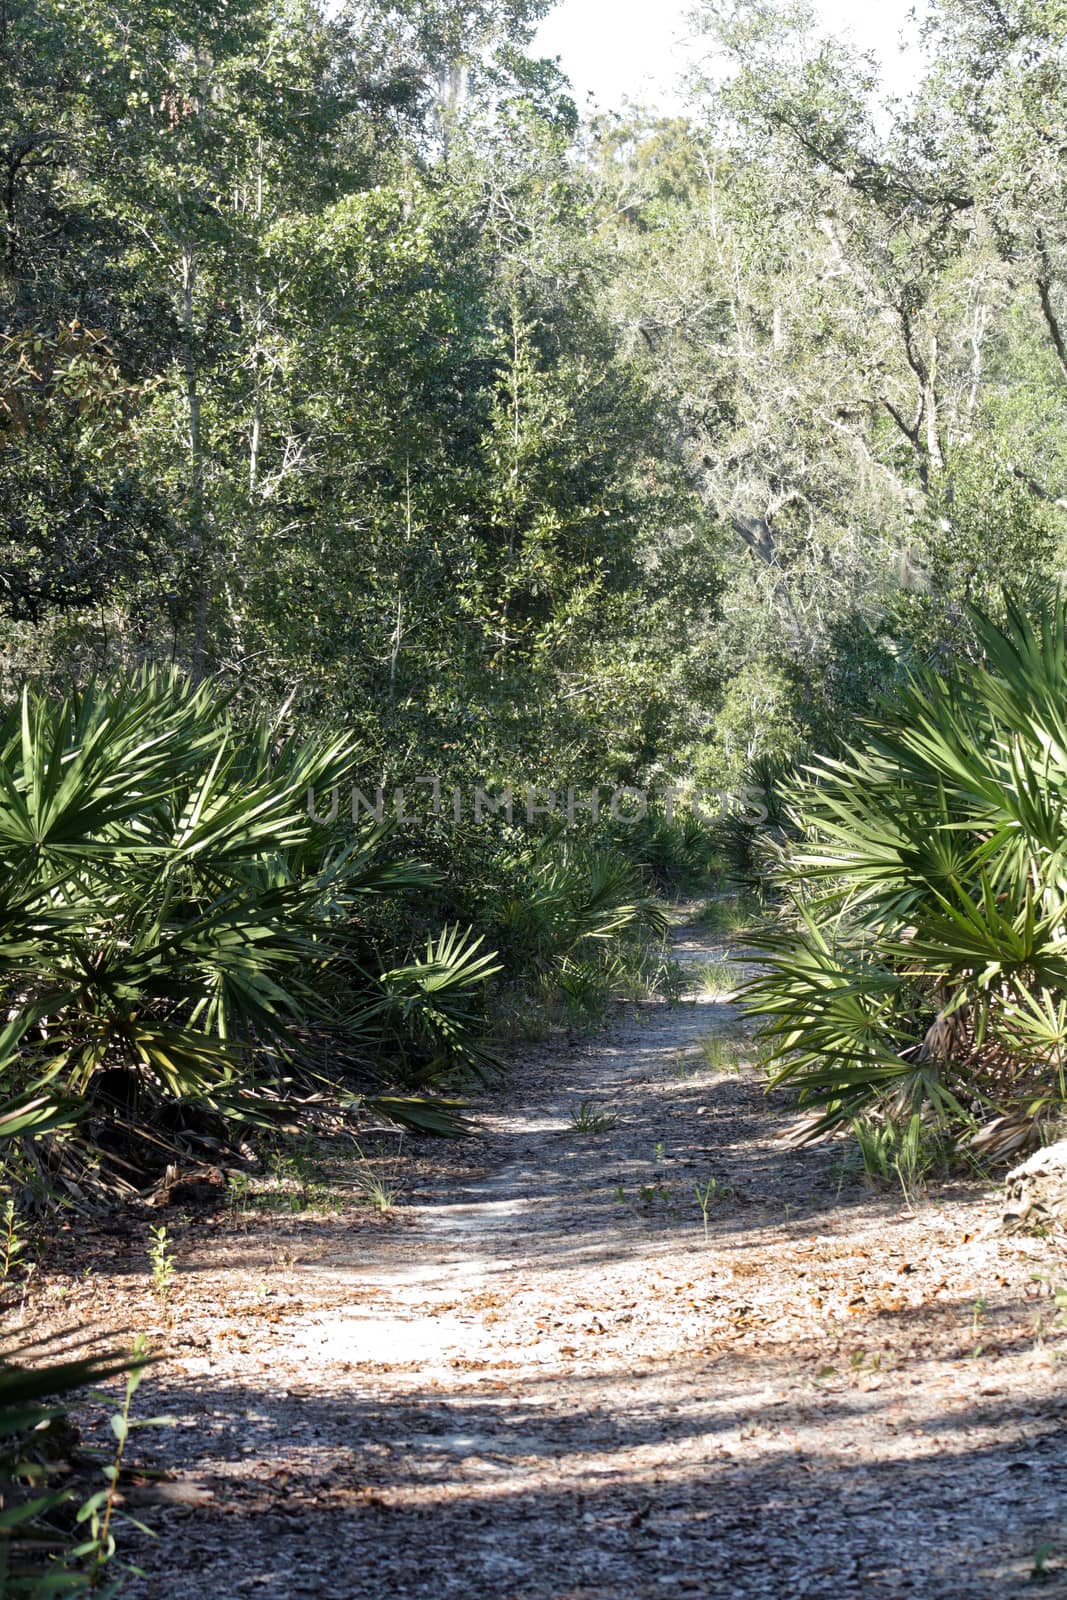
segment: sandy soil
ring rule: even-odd
[[[712,1070],[703,1040],[744,1040],[744,1025],[730,1000],[707,999],[628,1008],[606,1035],[580,1046],[521,1052],[504,1087],[485,1098],[481,1140],[411,1145],[402,1203],[382,1218],[355,1202],[323,1215],[166,1219],[176,1239],[181,1276],[166,1316],[153,1303],[143,1240],[119,1233],[73,1240],[33,1293],[39,1326],[62,1317],[126,1332],[146,1327],[173,1352],[137,1397],[140,1414],[170,1412],[176,1425],[140,1435],[140,1455],[166,1467],[167,1481],[129,1486],[126,1505],[160,1537],[122,1533],[122,1552],[145,1567],[130,1600],[313,1596],[320,1600],[648,1600],[678,1596],[1020,1597],[1042,1592],[1067,1594],[1067,1338],[1051,1292],[1067,1281],[1067,1264],[1048,1242],[991,1234],[996,1197],[973,1184],[932,1190],[914,1201],[841,1179],[839,1146],[792,1152],[774,1141],[788,1119],[788,1101],[767,1096],[753,1066]],[[573,1126],[582,1105],[614,1121],[597,1132]],[[706,1233],[694,1189],[714,1178]],[[700,957],[699,937],[684,935],[678,953]]]

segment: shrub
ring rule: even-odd
[[[1067,607],[1057,598],[1032,621],[1009,599],[1005,626],[974,616],[984,662],[918,678],[841,758],[817,761],[789,791],[789,810],[800,836],[775,876],[796,909],[796,930],[761,939],[767,970],[747,986],[747,1003],[777,1064],[777,1081],[792,1080],[818,1109],[809,1128],[818,1133],[882,1101],[897,1115],[928,1105],[958,1121],[982,1115],[1017,1131],[1020,1114],[1033,1126],[1063,1100],[1067,1021]]]
[[[791,835],[787,798],[791,778],[795,775],[796,765],[792,760],[766,755],[754,758],[746,767],[742,788],[751,804],[730,810],[715,826],[714,838],[730,879],[736,885],[757,894],[764,894],[772,888],[783,850],[789,845]]]
[[[0,726],[0,999],[10,1020],[0,1040],[0,1063],[24,1129],[78,1123],[136,1183],[169,1105],[193,1106],[228,1122],[261,1118],[295,1066],[322,1067],[322,1040],[332,1040],[329,1071],[348,1079],[389,1053],[412,1083],[417,1062],[437,1081],[444,1062],[477,1060],[481,1025],[470,999],[493,968],[475,940],[453,927],[431,938],[424,957],[389,951],[383,963],[363,932],[360,909],[382,896],[423,887],[433,880],[425,868],[388,856],[386,828],[370,826],[348,836],[311,819],[307,796],[339,784],[353,768],[356,753],[343,738],[285,742],[268,720],[240,725],[216,688],[155,672],[130,683],[97,684],[61,702],[31,688]],[[388,1114],[403,1115],[404,1100],[392,1098]],[[144,1135],[134,1155],[124,1142]]]
[[[507,977],[515,987],[536,988],[544,999],[560,1001],[572,1016],[596,1015],[611,998],[631,993],[641,972],[652,973],[667,924],[665,910],[647,884],[640,867],[616,851],[587,844],[569,844],[553,836],[502,866],[507,889],[489,894],[482,910],[501,955]]]

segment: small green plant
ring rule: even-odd
[[[856,1143],[856,1150],[863,1173],[869,1182],[898,1182],[909,1207],[924,1187],[929,1174],[944,1157],[941,1132],[936,1125],[927,1123],[920,1113],[914,1113],[902,1126],[890,1116],[866,1116],[852,1120],[852,1130]],[[849,1163],[847,1159],[840,1167],[842,1178],[848,1175]]]
[[[911,1206],[915,1195],[925,1186],[925,1181],[935,1161],[935,1150],[932,1140],[928,1138],[921,1113],[913,1113],[899,1139],[899,1148],[893,1165],[907,1205]]]
[[[601,961],[569,958],[555,973],[548,975],[547,987],[549,992],[556,991],[562,1000],[569,1016],[579,1022],[595,1022],[601,1018],[622,974],[614,970],[614,963],[605,964]]]
[[[301,1173],[291,1164],[275,1159],[271,1164],[272,1177],[266,1186],[257,1186],[246,1173],[231,1173],[228,1182],[228,1202],[234,1219],[246,1219],[250,1213],[277,1213],[295,1215],[309,1210],[328,1211],[340,1209],[344,1203],[344,1195],[324,1183],[315,1181],[305,1172]]]
[[[744,1049],[742,1042],[714,1034],[701,1040],[701,1048],[708,1068],[714,1072],[741,1071]]]
[[[0,1287],[6,1284],[19,1257],[23,1255],[26,1246],[25,1225],[18,1213],[12,1198],[8,1197],[5,1202],[2,1214],[0,1214]]]
[[[981,1326],[987,1309],[987,1300],[983,1297],[979,1297],[974,1303],[972,1308],[971,1325],[971,1336],[977,1341],[971,1354],[971,1359],[979,1359],[983,1352],[983,1346],[979,1338]]]
[[[47,1339],[42,1344],[18,1353],[6,1347],[0,1369],[0,1482],[4,1508],[0,1524],[0,1594],[40,1597],[83,1593],[99,1574],[98,1548],[93,1541],[73,1543],[65,1532],[66,1516],[58,1523],[53,1514],[73,1501],[70,1488],[52,1487],[50,1480],[66,1472],[67,1407],[61,1402],[78,1391],[128,1370],[130,1358],[111,1353],[41,1366],[35,1358],[54,1341]],[[23,1364],[26,1356],[33,1356],[32,1365]]]
[[[1047,1565],[1049,1558],[1054,1552],[1054,1544],[1046,1541],[1039,1545],[1035,1552],[1033,1564],[1029,1577],[1031,1582],[1038,1584],[1049,1582],[1053,1575]]]
[[[353,1181],[357,1190],[366,1203],[376,1212],[384,1214],[393,1209],[402,1193],[403,1185],[396,1173],[378,1169],[361,1154],[359,1166],[355,1170]]]
[[[621,1184],[615,1184],[613,1191],[613,1200],[619,1204],[627,1204],[625,1190]]]
[[[1056,1284],[1047,1279],[1043,1279],[1049,1283],[1049,1294],[1055,1308],[1055,1314],[1051,1325],[1056,1328],[1062,1328],[1067,1327],[1067,1286]]]
[[[315,1140],[310,1136],[288,1140],[285,1145],[271,1151],[267,1159],[267,1170],[275,1180],[296,1187],[303,1201],[309,1191],[321,1177],[322,1169]]]
[[[665,1147],[663,1141],[657,1141],[654,1150],[654,1161],[658,1164],[662,1164],[665,1158]]]
[[[870,1352],[863,1348],[859,1348],[852,1351],[849,1358],[851,1367],[854,1372],[866,1372],[875,1374],[881,1371],[883,1365],[882,1352]]]
[[[706,930],[728,936],[743,934],[761,920],[761,912],[758,902],[750,895],[738,895],[729,894],[717,896],[708,901],[700,915],[699,921]]]
[[[334,1211],[341,1209],[345,1203],[345,1195],[330,1180],[330,1174],[322,1156],[320,1140],[310,1132],[298,1138],[288,1138],[265,1155],[266,1177],[258,1181],[241,1172],[231,1172],[228,1179],[228,1195],[231,1211],[238,1217],[254,1212],[277,1213],[295,1215],[309,1210]]]
[[[720,1183],[713,1174],[709,1174],[705,1184],[696,1183],[695,1188],[695,1193],[702,1215],[705,1243],[709,1237],[709,1212],[713,1202],[723,1197],[730,1192],[727,1186]]]
[[[252,1205],[252,1186],[250,1177],[245,1171],[231,1170],[227,1175],[227,1201],[231,1212],[235,1217],[244,1216]]]
[[[892,1125],[870,1117],[864,1117],[853,1120],[852,1129],[863,1173],[871,1182],[888,1181],[892,1173],[893,1150],[896,1142],[896,1133]]]
[[[104,1577],[104,1570],[116,1556],[116,1543],[113,1530],[119,1499],[120,1478],[129,1435],[134,1429],[167,1424],[172,1419],[159,1417],[136,1421],[131,1418],[132,1401],[140,1386],[149,1357],[146,1338],[140,1334],[133,1345],[130,1368],[126,1373],[123,1399],[119,1409],[110,1415],[109,1421],[115,1444],[112,1459],[102,1469],[108,1487],[90,1496],[77,1513],[77,1523],[85,1527],[89,1537],[71,1553],[72,1558],[87,1563],[91,1589],[98,1589]],[[123,1520],[147,1536],[153,1537],[151,1530],[123,1512]],[[108,1405],[110,1398],[97,1392],[94,1398]],[[127,1566],[125,1570],[137,1576],[144,1576],[138,1569]],[[165,1229],[155,1230],[165,1235]],[[109,1594],[117,1592],[111,1587]]]
[[[694,967],[693,972],[700,990],[706,995],[723,999],[731,997],[738,988],[740,976],[736,963],[728,957],[721,957],[704,962]]]
[[[1046,1329],[1058,1330],[1067,1327],[1067,1286],[1054,1284],[1045,1273],[1031,1273],[1031,1281],[1036,1284],[1047,1285],[1047,1293],[1055,1308],[1050,1322],[1046,1323],[1045,1315],[1039,1311],[1036,1322],[1035,1337],[1039,1345],[1043,1343]]]
[[[672,1005],[676,1005],[687,991],[686,973],[682,964],[671,958],[663,957],[658,962],[650,963],[644,975],[645,988],[648,995],[659,995]]]
[[[162,1309],[166,1309],[171,1296],[176,1269],[175,1259],[170,1239],[165,1224],[150,1228],[149,1256],[151,1267],[153,1288],[157,1301]]]
[[[570,1112],[571,1127],[574,1132],[583,1134],[604,1132],[614,1127],[618,1118],[612,1113],[598,1109],[596,1102],[584,1100]]]

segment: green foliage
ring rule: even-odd
[[[496,924],[505,932],[507,949],[541,970],[563,965],[585,947],[605,944],[622,933],[643,929],[657,934],[666,930],[665,910],[645,886],[638,868],[619,854],[550,844],[520,865],[524,889],[499,908]]]
[[[355,1027],[373,1022],[402,1081],[407,1067],[415,1066],[415,1081],[427,1082],[437,1075],[449,1076],[458,1063],[480,1075],[492,1070],[496,1059],[478,1038],[482,1020],[473,997],[488,978],[500,970],[495,954],[482,952],[483,939],[447,926],[437,938],[428,940],[424,959],[379,974],[382,1000],[363,1006],[352,1020]]]
[[[873,1183],[898,1183],[908,1204],[923,1186],[928,1175],[946,1156],[937,1129],[926,1122],[920,1112],[915,1112],[901,1125],[891,1118],[864,1116],[853,1120],[851,1127],[861,1168],[866,1178]]]
[[[785,757],[769,755],[755,758],[745,768],[742,787],[749,803],[742,807],[732,807],[715,825],[713,837],[731,881],[747,893],[761,896],[770,890],[775,868],[791,835],[787,798],[788,784],[796,769],[796,761]]]
[[[737,966],[728,954],[701,963],[696,968],[694,974],[703,993],[714,998],[729,998],[737,987]]]
[[[974,612],[971,623],[983,653],[981,665],[961,665],[948,677],[926,672],[841,758],[822,758],[792,790],[792,809],[801,838],[782,865],[778,882],[797,907],[798,932],[762,937],[768,970],[749,984],[746,1000],[777,1060],[777,1081],[797,1081],[802,1100],[819,1105],[812,1132],[858,1116],[881,1098],[908,1117],[926,1105],[963,1123],[969,1114],[1015,1112],[1037,1120],[1064,1102],[1064,930],[1067,908],[1062,819],[1067,789],[1067,729],[1063,722],[1067,674],[1067,606],[1059,599],[1048,603],[1033,621],[1009,598],[1003,627]]]
[[[25,1251],[27,1242],[25,1222],[19,1215],[12,1197],[8,1196],[4,1203],[3,1211],[0,1215],[0,1291],[4,1288]]]
[[[0,1364],[0,1594],[39,1600],[62,1594],[105,1593],[99,1586],[104,1567],[116,1551],[110,1525],[121,1457],[108,1470],[109,1486],[80,1507],[77,1520],[90,1522],[89,1538],[76,1541],[61,1530],[55,1514],[72,1501],[72,1491],[49,1485],[61,1465],[53,1448],[53,1439],[62,1439],[65,1408],[57,1402],[121,1372],[128,1372],[127,1398],[120,1415],[126,1429],[129,1425],[128,1404],[140,1375],[143,1357],[90,1356],[79,1360],[33,1364],[8,1354]]]
[[[959,650],[975,654],[965,606],[995,607],[998,585],[1046,584],[1062,564],[1067,456],[1061,396],[1067,371],[1067,264],[1063,164],[1048,137],[1067,103],[1062,16],[1054,4],[991,6],[936,0],[921,26],[930,65],[910,98],[889,99],[874,64],[802,5],[703,4],[694,13],[721,68],[701,88],[699,115],[687,130],[638,112],[600,120],[591,145],[605,227],[615,234],[621,265],[606,296],[626,348],[676,415],[707,518],[722,530],[718,605],[694,623],[705,666],[692,751],[713,773],[732,771],[758,753],[785,759],[804,746],[828,749],[920,660],[942,666]]]
[[[648,887],[640,867],[616,851],[575,843],[563,843],[551,835],[544,844],[509,861],[504,893],[493,892],[482,908],[511,983],[528,989],[531,976],[548,1006],[561,1003],[572,1020],[598,1016],[610,1000],[670,979],[662,964],[662,943],[667,925],[665,909]]]
[[[727,790],[746,784],[753,769],[769,764],[786,762],[798,755],[804,738],[796,717],[792,688],[783,669],[773,659],[763,658],[745,664],[729,683],[715,718],[713,738],[696,753],[695,772],[698,781]]]
[[[759,902],[752,896],[730,892],[716,894],[708,900],[700,912],[699,921],[702,928],[710,933],[729,937],[742,936],[756,925],[762,914]]]
[[[4,931],[0,984],[8,998],[7,1071],[17,1093],[4,1111],[9,1131],[37,1132],[70,1121],[89,1106],[129,1128],[153,1123],[167,1100],[195,1105],[232,1120],[255,1116],[257,1087],[281,1086],[280,1071],[310,1062],[306,1032],[317,1027],[340,1038],[355,1062],[389,1052],[412,1078],[485,1059],[477,1042],[480,1021],[472,997],[494,968],[476,940],[452,927],[427,943],[425,955],[382,970],[360,935],[361,906],[431,881],[425,869],[383,856],[384,827],[363,827],[349,839],[311,819],[307,795],[339,782],[353,769],[354,749],[344,740],[285,741],[268,721],[238,726],[217,690],[147,673],[134,683],[98,684],[61,702],[30,690],[0,728],[0,910]]]
[[[710,1172],[704,1183],[697,1183],[694,1187],[695,1196],[701,1211],[705,1244],[709,1241],[709,1213],[713,1203],[733,1193],[729,1187],[721,1182]]]
[[[608,1131],[616,1125],[618,1118],[613,1114],[599,1108],[595,1101],[583,1100],[571,1113],[571,1127],[574,1132],[582,1134]]]
[[[712,828],[689,809],[677,809],[670,818],[650,807],[647,816],[612,831],[610,838],[614,847],[639,865],[662,891],[675,891],[703,887],[716,864],[715,850],[716,842]]]
[[[166,19],[140,9],[117,34],[106,6],[87,0],[74,19],[52,0],[19,0],[7,25],[0,67],[0,146],[10,152],[9,203],[0,222],[0,482],[10,514],[3,554],[6,665],[68,679],[148,657],[226,674],[247,700],[288,699],[303,723],[345,724],[385,769],[409,754],[415,772],[446,765],[442,751],[477,748],[495,768],[520,746],[537,758],[585,746],[583,767],[649,759],[661,723],[680,714],[676,686],[659,687],[672,601],[693,608],[669,569],[649,580],[652,546],[692,508],[662,407],[619,348],[596,291],[607,250],[594,239],[588,185],[567,156],[576,116],[556,71],[522,56],[541,0],[351,7],[327,18],[315,4],[193,9]]]
[[[86,1533],[70,1555],[73,1559],[86,1565],[92,1589],[98,1590],[107,1568],[118,1552],[113,1528],[121,1519],[130,1522],[143,1533],[147,1531],[144,1526],[120,1511],[120,1483],[123,1463],[131,1431],[168,1422],[170,1418],[132,1419],[132,1403],[142,1381],[149,1356],[147,1342],[143,1335],[137,1338],[125,1369],[124,1394],[119,1408],[109,1415],[110,1429],[115,1441],[113,1458],[103,1469],[107,1487],[91,1496],[79,1507],[76,1520]],[[110,1592],[119,1592],[117,1583]],[[107,1396],[97,1395],[97,1399],[106,1400]]]
[[[740,1040],[725,1038],[718,1034],[701,1039],[701,1049],[707,1068],[716,1073],[729,1071],[740,1073],[746,1054],[745,1045]]]
[[[996,582],[1038,583],[1057,567],[1064,537],[1065,215],[1061,171],[1045,131],[1066,102],[1054,5],[984,9],[942,0],[927,23],[931,68],[914,101],[874,116],[872,66],[796,6],[697,6],[697,18],[733,65],[692,122],[626,110],[582,132],[558,71],[524,56],[541,0],[378,2],[326,15],[314,4],[132,13],[120,31],[101,1],[19,0],[7,17],[0,71],[0,147],[9,165],[0,236],[0,481],[9,515],[3,550],[6,671],[83,682],[91,669],[161,658],[224,674],[246,704],[287,700],[300,723],[346,727],[385,782],[430,768],[480,783],[515,768],[636,781],[691,765],[698,779],[733,785],[749,762],[827,746],[914,662],[974,650],[964,603],[991,604]],[[703,844],[651,827],[624,845],[666,886],[705,870]]]
[[[149,1257],[153,1283],[153,1289],[161,1309],[165,1309],[169,1303],[176,1271],[176,1264],[171,1241],[164,1224],[150,1229]]]
[[[405,1187],[399,1169],[399,1150],[393,1159],[383,1158],[380,1154],[375,1161],[360,1151],[354,1179],[357,1191],[365,1203],[378,1213],[383,1214],[393,1211]]]

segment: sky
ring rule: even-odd
[[[694,45],[685,19],[693,0],[560,0],[537,32],[536,53],[561,57],[561,65],[574,86],[580,109],[584,109],[590,91],[602,108],[618,107],[624,97],[670,110],[681,106],[677,80],[702,47]],[[902,94],[915,78],[916,52],[901,54],[897,41],[904,30],[914,39],[917,25],[907,20],[916,0],[813,0],[827,32],[850,35],[861,48],[874,50],[882,62],[888,91]]]

